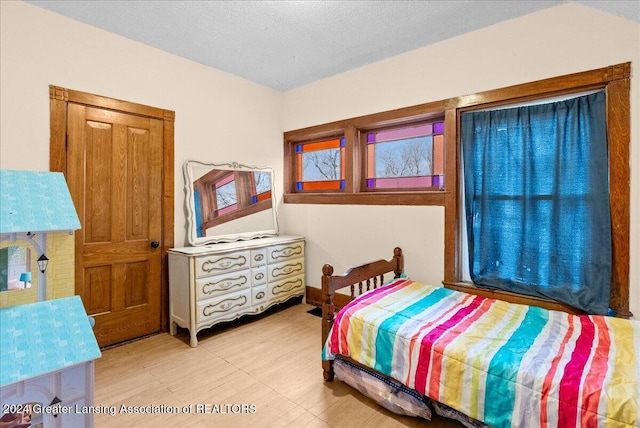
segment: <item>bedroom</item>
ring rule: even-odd
[[[3,169],[49,170],[49,84],[175,110],[175,244],[180,245],[185,238],[181,163],[188,159],[253,161],[274,167],[277,179],[283,175],[282,132],[343,119],[630,61],[635,65],[639,60],[638,23],[574,4],[564,4],[411,52],[299,88],[282,93],[194,63],[20,2],[2,2],[1,64],[2,68],[1,148]],[[384,256],[397,244],[405,250],[407,272],[424,282],[438,285],[443,277],[444,212],[441,206],[359,206],[284,204],[278,200],[279,217],[283,233],[305,236],[307,244],[307,284],[318,287],[320,267],[329,261],[340,271],[355,263]],[[640,271],[637,263],[640,236],[636,229],[640,202],[638,195],[640,159],[638,150],[639,116],[631,115],[631,222],[630,311],[640,313]],[[640,100],[637,90],[631,93],[631,110],[637,111]],[[398,219],[385,234],[375,235],[368,231],[389,228],[388,218]],[[243,144],[223,144],[212,157],[212,144],[234,140]],[[422,71],[428,64],[435,78],[424,80]],[[213,131],[202,124],[210,124],[212,116],[220,119]],[[638,87],[638,75],[632,70],[631,87]],[[435,63],[429,58],[442,55],[447,61]],[[336,248],[334,243],[346,236],[351,238]],[[160,70],[150,75],[148,69]]]

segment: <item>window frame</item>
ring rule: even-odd
[[[529,282],[528,273],[536,275],[542,272],[549,274],[549,279],[554,277],[553,264],[546,270],[538,266],[523,271],[521,266],[509,257],[514,254],[512,250],[505,253],[504,249],[494,248],[490,242],[494,239],[508,246],[508,241],[512,241],[512,233],[506,232],[510,227],[519,228],[526,221],[528,227],[539,227],[539,223],[532,224],[520,216],[526,205],[552,204],[558,203],[560,207],[570,206],[578,200],[585,204],[583,215],[596,208],[592,200],[605,193],[606,199],[599,207],[602,215],[610,216],[608,177],[609,173],[608,146],[606,139],[606,94],[603,89],[572,93],[559,97],[544,97],[531,102],[510,104],[496,108],[465,110],[460,117],[482,111],[482,117],[468,118],[474,125],[482,127],[482,136],[487,139],[490,147],[494,141],[501,147],[499,152],[495,148],[483,147],[482,137],[478,138],[471,127],[466,128],[461,120],[461,151],[468,147],[470,158],[461,159],[459,179],[462,187],[466,186],[468,177],[481,189],[474,192],[473,202],[468,199],[469,192],[460,192],[460,225],[461,247],[459,251],[461,263],[461,277],[463,282],[471,284],[473,275],[480,275],[487,282],[495,281],[493,289],[505,291],[513,280],[514,293],[528,295],[524,283]],[[592,169],[593,164],[586,160],[575,172],[572,186],[564,186],[565,176],[542,172],[551,167],[574,150],[570,148],[558,152],[553,140],[564,143],[577,139],[600,152],[598,158],[607,160],[604,168]],[[494,159],[506,150],[510,155],[505,164],[512,168],[516,166],[509,161],[516,160],[541,174],[525,175],[530,178],[525,189],[511,186],[511,180],[517,180],[524,171],[517,167],[504,179],[501,174],[478,181],[473,172],[474,168],[485,173],[489,172],[481,159]],[[569,134],[565,137],[544,137],[549,128],[562,129],[561,122],[601,130],[604,140],[589,141]],[[481,237],[474,241],[474,266],[469,265],[470,249],[467,243],[468,217],[480,215],[483,230],[490,230],[496,235],[483,243]],[[559,248],[551,237],[541,237],[530,241],[513,231],[518,239],[524,239],[522,251],[530,256],[541,251],[569,256]],[[599,96],[598,107],[593,106],[602,115],[594,116],[581,111],[589,103],[578,101],[568,106],[564,101]],[[502,275],[503,269],[487,263],[482,254],[499,254],[506,270],[512,274]],[[541,285],[539,289],[533,281],[530,296],[544,294],[553,295],[556,291]],[[544,218],[544,214],[538,213],[537,220],[542,222],[544,230],[550,225],[545,221],[550,221],[552,228],[557,227],[561,230],[569,225],[556,224],[551,218]],[[577,243],[588,234],[578,234],[573,236],[576,245],[572,245],[573,252],[584,244]],[[510,207],[514,211],[493,218],[491,212],[501,212],[501,206]],[[599,175],[598,186],[602,186],[597,190],[589,184],[593,174]],[[552,151],[541,151],[543,157],[536,153],[541,145],[547,146],[552,142]],[[606,234],[601,236],[608,245],[612,242],[610,227]],[[585,263],[578,253],[573,253],[573,262],[580,264]],[[487,208],[478,210],[476,203],[481,200],[487,203]],[[462,149],[464,130],[470,133]],[[562,116],[566,108],[574,117]],[[525,256],[527,263],[535,263],[535,255],[533,260]],[[466,159],[470,161],[471,170],[467,171]],[[575,215],[578,209],[564,214]],[[599,296],[605,297],[599,291],[593,291]],[[521,112],[526,119],[520,122]],[[478,148],[484,155],[478,157]],[[555,185],[560,185],[562,190],[555,189]],[[513,134],[503,126],[513,129]],[[589,156],[594,153],[588,148]],[[526,135],[519,137],[519,131]],[[496,115],[487,120],[492,113]],[[481,272],[473,271],[479,267]],[[580,104],[580,110],[574,107]],[[555,284],[554,279],[548,285]],[[511,224],[509,217],[515,221]],[[589,306],[598,305],[592,302]],[[473,214],[467,210],[472,209]]]
[[[284,132],[284,203],[313,204],[408,205],[432,205],[444,207],[444,285],[449,288],[523,304],[533,305],[577,313],[569,306],[553,301],[511,293],[477,288],[461,278],[460,242],[461,236],[459,218],[460,209],[460,141],[459,116],[464,111],[494,107],[595,89],[605,89],[607,98],[606,114],[610,168],[610,200],[612,228],[612,273],[610,297],[610,306],[619,317],[626,318],[633,316],[629,310],[630,216],[630,82],[631,62],[626,62],[605,67],[418,105]],[[371,192],[363,191],[363,145],[358,143],[360,133],[372,128],[400,125],[442,116],[444,111],[444,191],[403,191]],[[339,136],[346,137],[346,150],[345,191],[341,193],[295,193],[295,143]]]
[[[342,140],[347,140],[341,135],[340,136],[318,139],[314,139],[310,141],[300,142],[294,144],[296,154],[294,162],[295,164],[294,170],[298,171],[302,166],[298,164],[297,160],[305,157],[304,154],[310,154],[316,151],[308,151],[302,150],[302,157],[296,148],[300,145],[324,143],[338,140],[341,144],[339,146],[331,149],[337,149],[340,153],[340,177],[329,180],[303,181],[303,183],[308,183],[337,182],[339,187],[335,189],[323,189],[319,190],[311,189],[297,189],[297,184],[298,182],[294,176],[296,184],[295,192],[301,194],[329,193],[338,194],[345,192],[341,182],[344,182],[346,186],[346,181],[343,176],[347,169],[345,164],[346,160],[346,154],[343,160],[343,154],[346,153],[346,141],[344,147],[342,144]]]
[[[452,190],[447,183],[448,170],[454,165],[447,159],[448,132],[445,121],[444,143],[445,149],[444,186],[443,190],[405,189],[366,189],[365,183],[366,133],[375,130],[403,126],[428,121],[445,120],[445,110],[456,104],[455,100],[451,99],[367,115],[291,131],[284,133],[284,203],[321,204],[409,205],[444,205],[444,195]],[[343,160],[345,164],[345,188],[341,191],[314,191],[296,192],[295,145],[328,139],[345,137],[345,155]]]
[[[501,291],[482,289],[462,280],[460,214],[464,208],[461,204],[460,161],[460,135],[458,123],[462,112],[499,106],[596,89],[605,89],[607,99],[606,118],[609,149],[610,203],[612,230],[612,274],[609,306],[622,318],[628,318],[634,315],[629,311],[630,215],[630,171],[629,160],[630,138],[630,75],[631,63],[627,62],[593,70],[566,75],[484,92],[459,98],[459,103],[455,110],[454,123],[449,125],[456,127],[456,172],[446,178],[455,181],[456,193],[447,195],[445,210],[445,277],[443,284],[448,288],[519,303],[541,306],[576,313],[580,313],[576,309],[558,302]]]
[[[428,188],[406,187],[390,188],[371,188],[367,187],[367,182],[368,178],[366,172],[368,168],[367,161],[368,157],[368,148],[370,144],[368,141],[368,134],[378,132],[382,132],[400,129],[412,126],[418,126],[426,124],[444,123],[444,114],[432,117],[428,119],[418,120],[406,123],[389,126],[380,126],[369,128],[363,128],[359,129],[359,138],[360,158],[362,161],[362,175],[360,185],[360,191],[368,193],[377,193],[392,192],[396,193],[409,192],[441,192],[445,186],[431,186]],[[442,135],[444,140],[444,133],[442,134],[431,134],[432,140],[432,172],[431,177],[433,177],[433,146],[436,136]],[[372,144],[386,144],[384,143],[376,142]]]
[[[20,275],[24,272],[32,272],[33,251],[31,245],[23,245],[14,242],[10,242],[10,245],[0,247],[0,252],[6,252],[6,264],[0,265],[0,269],[6,269],[6,275],[4,284],[0,284],[0,292],[12,291],[16,289],[9,289],[8,286],[10,282],[20,282]],[[21,257],[20,263],[15,263],[15,253],[23,251],[23,258]]]

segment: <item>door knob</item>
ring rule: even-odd
[[[151,247],[155,249],[156,248],[158,248],[160,244],[159,243],[158,241],[152,241],[150,244]]]

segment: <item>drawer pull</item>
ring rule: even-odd
[[[262,261],[264,258],[264,254],[258,254],[254,256],[254,260],[257,261]]]
[[[212,305],[208,305],[203,308],[202,312],[205,317],[211,316],[213,314],[219,312],[228,312],[234,308],[242,306],[247,303],[247,299],[244,295],[238,297],[234,299],[226,299],[218,303]]]
[[[263,291],[259,291],[261,292],[256,293],[256,299],[263,299],[265,296],[265,292]]]
[[[261,273],[257,273],[254,277],[255,280],[262,280],[264,277],[265,276],[264,273],[260,272]]]

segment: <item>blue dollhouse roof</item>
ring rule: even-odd
[[[70,231],[80,229],[81,226],[63,174],[56,172],[23,171],[17,170],[0,170],[0,232],[4,233]]]
[[[101,353],[79,295],[70,297],[21,305],[0,309],[0,387],[74,365],[99,358]]]

